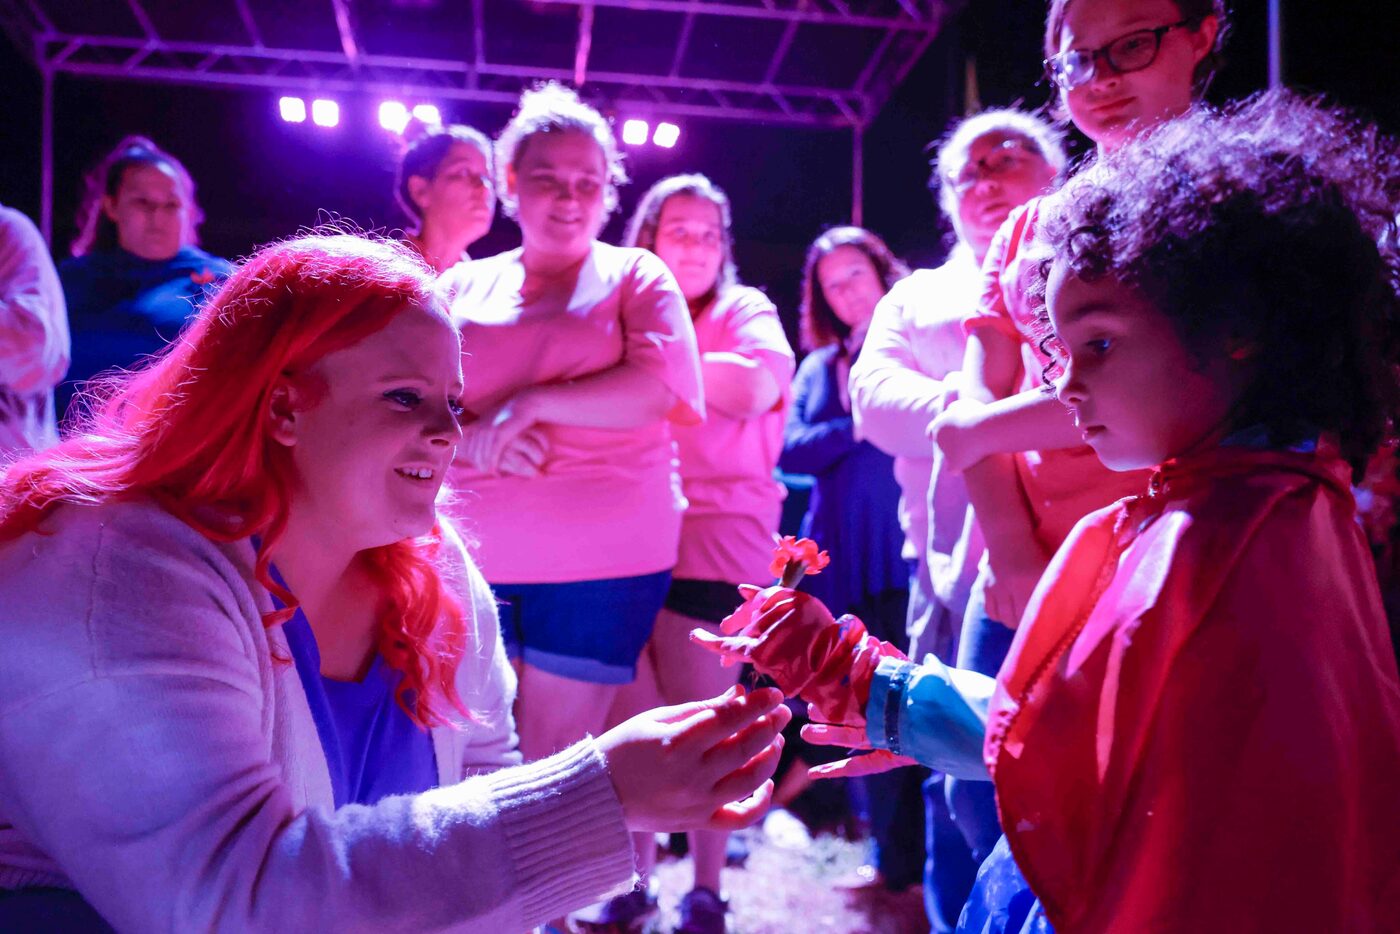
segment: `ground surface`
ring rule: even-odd
[[[929,930],[919,889],[893,894],[881,888],[856,889],[845,887],[868,857],[868,844],[825,834],[807,841],[802,834],[749,832],[751,851],[745,866],[725,869],[723,883],[730,905],[730,934],[926,934]],[[677,923],[676,909],[681,898],[692,886],[692,868],[687,858],[667,858],[657,867],[661,915],[648,931],[667,934]]]

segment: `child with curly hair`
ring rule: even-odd
[[[828,739],[878,746],[864,770],[915,759],[960,778],[992,778],[1006,839],[989,858],[960,930],[1165,931],[1391,930],[1400,916],[1399,803],[1391,786],[1400,769],[1400,682],[1350,484],[1394,424],[1400,344],[1400,265],[1395,222],[1400,150],[1370,127],[1286,93],[1260,96],[1223,114],[1194,111],[1105,156],[1044,205],[1048,257],[1036,275],[1056,392],[1101,460],[1116,471],[1155,468],[1147,491],[1087,515],[1076,525],[1035,590],[997,679],[931,662],[918,667],[801,594],[776,588],[753,598],[709,646],[750,661],[811,701]],[[988,881],[1012,869],[1012,853],[1038,903],[1027,914],[1016,886],[997,888]]]

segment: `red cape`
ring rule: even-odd
[[[1222,448],[1201,458],[1164,465],[1148,493],[1087,516],[1061,548],[1038,589],[1000,674],[990,713],[985,755],[995,781],[1001,818],[1015,858],[1058,932],[1363,932],[1400,930],[1400,685],[1369,552],[1357,523],[1346,465],[1332,456]]]

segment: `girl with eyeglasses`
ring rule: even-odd
[[[1081,517],[1122,497],[1142,491],[1148,477],[1142,473],[1113,473],[1099,461],[1062,405],[1047,393],[1042,374],[1051,361],[1041,342],[1025,281],[1040,259],[1036,245],[1042,199],[1035,199],[1010,215],[992,243],[983,266],[982,299],[963,324],[968,334],[961,395],[930,428],[948,468],[964,471],[969,496],[986,541],[987,552],[964,619],[957,665],[993,675],[1005,657],[1030,595],[1054,553]],[[1045,35],[1047,74],[1059,94],[1059,105],[1104,155],[1120,147],[1141,131],[1189,111],[1213,74],[1225,16],[1218,0],[1052,0]],[[995,804],[989,784],[949,781],[948,799],[974,836],[990,843],[998,838]]]
[[[428,125],[414,119],[405,130],[404,138],[407,144],[399,161],[395,189],[396,201],[416,225],[404,238],[439,275],[466,258],[466,250],[489,231],[494,215],[495,203],[490,140],[483,133],[467,125]]]
[[[969,340],[963,397],[934,426],[934,437],[952,467],[963,468],[989,544],[989,565],[978,588],[985,596],[987,618],[1002,624],[996,638],[1006,643],[1050,555],[1080,515],[1139,487],[1141,476],[1114,476],[1100,466],[1067,416],[1044,392],[1040,373],[1050,361],[1036,337],[1022,279],[1033,263],[1040,199],[1011,214],[994,241],[984,264],[984,299],[966,322]],[[1186,112],[1204,89],[1215,64],[1224,12],[1214,0],[1054,0],[1046,29],[1047,71],[1071,120],[1106,153],[1120,147],[1139,131]]]

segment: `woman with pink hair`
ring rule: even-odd
[[[307,237],[268,247],[244,263],[169,350],[132,375],[105,383],[80,430],[59,445],[10,467],[0,489],[0,765],[0,929],[61,923],[128,930],[522,930],[632,884],[631,831],[745,824],[765,806],[786,714],[772,690],[658,710],[522,767],[510,710],[516,681],[500,645],[494,599],[457,535],[437,514],[437,499],[460,436],[461,346],[428,271],[406,246],[345,235]]]

